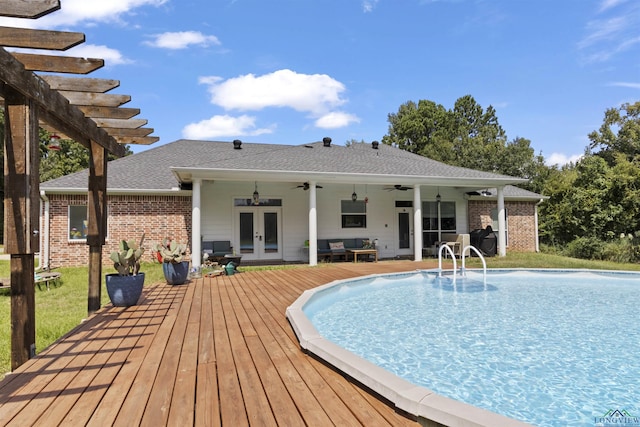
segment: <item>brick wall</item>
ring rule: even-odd
[[[536,248],[535,208],[535,203],[529,202],[505,202],[505,207],[507,214],[507,229],[508,237],[507,250],[522,252],[534,252]],[[469,230],[484,228],[488,225],[492,225],[491,210],[496,208],[496,201],[482,201],[470,200],[468,204]]]
[[[120,240],[133,238],[139,240],[143,232],[145,233],[145,250],[143,261],[151,261],[152,245],[158,243],[165,237],[171,237],[191,245],[191,196],[109,196],[108,207],[109,214],[107,240],[103,250],[103,263],[107,265],[111,264],[109,257],[110,252],[117,249]],[[68,219],[68,209],[69,205],[87,206],[87,195],[49,195],[50,206],[49,211],[50,230],[49,261],[51,267],[87,265],[89,250],[85,240],[69,240]]]

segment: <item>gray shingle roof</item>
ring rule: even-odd
[[[518,183],[518,179],[501,175],[448,165],[386,145],[380,144],[379,149],[373,149],[370,144],[356,143],[349,146],[333,145],[326,147],[320,142],[298,145],[285,145],[250,143],[242,142],[242,149],[234,149],[231,142],[179,140],[143,152],[108,162],[108,189],[165,191],[178,187],[179,183],[171,168],[192,168],[202,170],[233,170],[299,172],[343,174],[384,175],[389,176],[390,183],[395,183],[393,177],[435,178],[493,180],[507,184]],[[87,189],[88,169],[43,183],[40,187],[46,190]]]

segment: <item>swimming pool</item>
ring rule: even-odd
[[[631,415],[640,416],[640,274],[586,271],[535,271],[495,270],[489,271],[485,282],[481,273],[468,271],[465,278],[439,278],[435,272],[419,272],[369,277],[333,283],[304,294],[287,312],[302,346],[389,399],[402,409],[419,416],[449,411],[473,411],[448,400],[454,400],[539,426],[591,426],[610,409],[626,410]],[[444,401],[451,410],[440,408],[437,398]]]

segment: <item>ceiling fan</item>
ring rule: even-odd
[[[412,187],[405,186],[399,185],[394,185],[393,187],[389,187],[385,188],[385,190],[390,191],[398,190],[401,191],[406,191],[410,189],[412,189]]]
[[[310,184],[307,182],[304,183],[293,188],[303,188],[304,191],[306,191],[310,188]],[[322,186],[316,185],[316,188],[323,188]]]

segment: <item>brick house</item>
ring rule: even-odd
[[[543,196],[515,187],[522,179],[451,166],[386,145],[358,143],[347,146],[333,145],[328,137],[322,141],[299,145],[290,145],[180,140],[110,162],[108,169],[108,209],[107,240],[103,253],[104,263],[109,263],[108,256],[122,238],[139,238],[145,232],[145,248],[167,236],[189,243],[193,266],[201,266],[201,241],[229,241],[245,262],[298,262],[317,263],[316,242],[320,239],[360,237],[375,240],[381,258],[410,257],[420,261],[443,233],[462,234],[491,225],[498,236],[499,254],[513,251],[536,251],[538,247],[537,226],[537,206]],[[88,171],[82,171],[41,184],[41,266],[50,267],[87,264],[88,252],[85,238]]]

